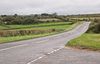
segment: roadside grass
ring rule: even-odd
[[[18,36],[11,37],[13,36],[9,37],[0,37],[0,44],[11,42],[23,40],[26,40],[34,38],[42,37],[50,35],[55,34],[55,31],[54,33],[50,33],[40,34],[34,35],[36,34],[30,35]]]
[[[84,34],[80,37],[72,40],[68,42],[70,43],[66,44],[66,46],[71,47],[82,49],[87,49],[97,51],[97,50],[100,51],[100,34],[86,34],[88,33]]]
[[[13,42],[13,41],[27,40],[27,39],[33,39],[33,38],[43,37],[43,36],[54,35],[54,34],[57,34],[65,31],[71,30],[73,28],[78,25],[79,23],[72,24],[68,22],[58,22],[58,23],[47,23],[47,26],[45,22],[44,24],[39,24],[39,25],[36,25],[37,27],[35,27],[35,28],[33,27],[33,28],[26,28],[24,27],[24,29],[23,29],[23,26],[22,25],[19,27],[19,24],[17,28],[19,27],[19,28],[21,28],[21,29],[18,29],[18,30],[21,30],[22,29],[22,30],[30,30],[30,29],[40,29],[40,30],[47,30],[47,29],[60,29],[61,31],[46,32],[47,33],[31,34],[31,35],[18,35],[18,36],[0,37],[0,44],[4,43]],[[15,25],[13,25],[14,26],[13,28],[17,30],[15,27]],[[44,27],[38,27],[38,26],[44,26]],[[48,25],[50,25],[48,26]],[[9,29],[9,30],[11,30]],[[0,30],[0,31],[2,31]],[[56,24],[56,25],[55,25]],[[33,25],[32,25],[33,26]],[[6,31],[7,31],[7,30]]]

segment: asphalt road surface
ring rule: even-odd
[[[76,64],[74,63],[79,64],[93,64],[91,63],[96,64],[96,63],[99,64],[100,62],[100,54],[99,52],[95,52],[79,51],[67,48],[64,48],[64,46],[68,41],[77,37],[81,35],[85,32],[86,32],[89,26],[90,22],[83,22],[85,23],[81,24],[74,29],[70,31],[59,34],[54,35],[40,38],[33,39],[21,41],[9,43],[4,44],[0,44],[0,64]]]

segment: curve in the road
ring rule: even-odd
[[[85,22],[81,24],[74,29],[70,31],[59,34],[58,34],[51,36],[50,36],[39,38],[28,40],[21,41],[10,43],[4,44],[0,44],[0,64],[29,64],[33,63],[33,62],[38,60],[49,54],[51,54],[63,48],[66,43],[70,40],[75,38],[79,36],[85,32],[86,32],[89,26],[90,22]]]

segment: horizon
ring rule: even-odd
[[[64,16],[71,15],[89,15],[96,14],[100,14],[100,13],[87,13],[75,14],[61,14],[57,13],[57,15],[66,15]],[[24,15],[22,16],[27,15],[36,15],[34,14],[19,14],[16,13],[12,14],[0,14],[0,16],[3,15],[9,15],[7,16],[12,15],[16,15],[14,14],[20,15]],[[42,13],[38,13],[40,14],[36,14],[39,15],[44,14]],[[49,14],[54,14],[52,13],[46,13]]]

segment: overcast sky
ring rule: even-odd
[[[21,14],[26,14],[24,15],[29,14],[45,13],[52,13],[57,12],[57,13],[66,15],[69,14],[77,14],[92,13],[99,13],[100,11],[100,0],[0,0],[0,15],[3,14],[16,14],[14,13]]]

